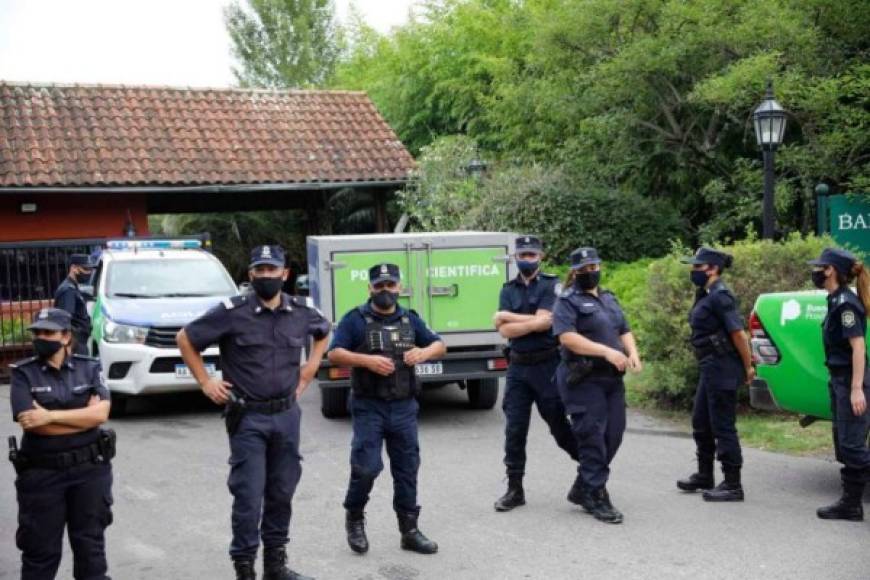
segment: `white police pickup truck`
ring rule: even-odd
[[[202,241],[197,239],[165,240],[152,239],[130,240],[108,240],[92,279],[90,308],[93,328],[89,348],[92,355],[100,358],[106,383],[114,396],[113,411],[123,413],[128,396],[196,390],[199,386],[183,362],[174,337],[180,328],[219,302],[239,293],[235,283],[219,260],[202,246]],[[203,353],[208,371],[213,374],[220,374],[219,351],[214,345]]]

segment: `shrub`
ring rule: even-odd
[[[690,332],[688,324],[688,313],[693,303],[694,291],[688,279],[688,267],[679,262],[679,258],[690,253],[688,248],[676,245],[668,256],[651,263],[644,302],[635,325],[643,339],[639,344],[642,353],[649,365],[641,382],[646,396],[662,407],[686,407],[690,405],[697,381],[697,368],[688,339]],[[725,271],[724,280],[738,298],[741,315],[748,317],[759,294],[810,288],[809,268],[805,262],[817,256],[823,248],[834,243],[830,238],[809,236],[805,238],[795,235],[781,242],[761,241],[751,239],[723,248],[734,256],[734,267]]]

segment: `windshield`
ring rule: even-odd
[[[236,294],[236,289],[232,281],[219,264],[208,259],[186,260],[153,259],[155,260],[141,260],[121,261],[112,263],[108,269],[106,292],[109,297],[132,298],[188,297],[228,296]]]

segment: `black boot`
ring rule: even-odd
[[[417,527],[418,514],[397,512],[398,523],[401,534],[401,548],[423,554],[435,554],[438,550],[438,545],[422,534]]]
[[[710,490],[715,486],[714,469],[714,463],[713,458],[704,458],[698,457],[698,471],[685,479],[678,480],[676,484],[679,489],[684,491],[691,492],[702,490]]]
[[[522,475],[509,475],[507,492],[495,502],[494,507],[496,511],[501,512],[509,511],[526,503],[522,483]]]
[[[609,495],[604,487],[589,492],[591,504],[589,512],[598,520],[606,523],[617,524],[623,523],[623,514],[614,508],[610,501]]]
[[[864,487],[864,483],[843,482],[843,493],[840,499],[831,505],[817,509],[817,516],[822,519],[856,521],[863,521],[864,517],[862,504]]]
[[[279,547],[269,548],[264,549],[264,571],[263,580],[314,580],[313,578],[302,575],[288,568],[286,565],[287,558],[285,548],[282,546]]]
[[[567,496],[568,501],[577,505],[579,505],[587,512],[591,513],[594,503],[594,502],[585,485],[579,472]]]
[[[345,525],[347,534],[347,541],[350,548],[356,553],[363,554],[368,551],[369,545],[365,531],[365,520],[363,511],[358,511],[346,510],[346,521]]]
[[[236,575],[236,580],[256,580],[256,576],[253,559],[234,559],[233,563]]]
[[[728,467],[730,468],[723,468],[724,477],[724,481],[714,488],[703,492],[703,500],[710,502],[731,502],[744,501],[744,491],[741,484],[740,468]]]

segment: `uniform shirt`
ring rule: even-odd
[[[357,351],[365,341],[366,319],[357,307],[344,315],[334,333],[330,349],[342,348],[351,351]],[[430,329],[414,310],[405,310],[402,306],[397,306],[395,312],[386,316],[376,312],[368,301],[362,308],[365,313],[374,319],[388,323],[399,322],[402,317],[407,315],[415,333],[415,344],[419,347],[425,347],[435,342],[442,340],[440,336]]]
[[[73,355],[66,358],[60,368],[56,369],[37,357],[22,360],[10,366],[12,370],[10,394],[10,406],[15,422],[21,412],[34,409],[34,400],[47,410],[66,410],[86,407],[91,396],[96,395],[102,400],[110,400],[110,394],[100,375],[100,362],[96,359],[80,355]],[[28,453],[54,453],[90,444],[98,439],[99,430],[95,428],[84,432],[68,435],[47,436],[25,431],[22,443],[22,451]]]
[[[607,290],[599,290],[598,296],[586,292],[582,292],[573,287],[561,293],[557,301],[553,317],[553,333],[557,336],[567,332],[575,332],[594,342],[603,344],[625,354],[625,349],[620,337],[630,331],[630,327],[615,296]],[[570,353],[563,346],[563,356]]]
[[[841,288],[828,296],[828,312],[822,324],[823,332],[823,340],[826,356],[826,365],[830,367],[850,367],[852,363],[852,350],[849,339],[855,337],[864,337],[866,332],[866,315],[864,307],[857,295],[850,288]]]
[[[500,293],[499,304],[499,310],[520,314],[533,315],[540,309],[552,312],[560,290],[560,285],[556,276],[543,273],[539,273],[527,285],[521,275],[503,285]],[[551,329],[541,332],[533,332],[510,340],[510,347],[517,352],[530,352],[551,349],[559,345]]]
[[[228,298],[185,327],[185,333],[194,347],[201,351],[214,344],[219,344],[221,367],[224,379],[232,384],[235,392],[251,400],[260,401],[290,397],[298,386],[301,354],[309,335],[320,340],[329,333],[330,323],[317,309],[309,305],[304,297],[290,297],[282,292],[280,305],[274,311],[262,305],[261,301],[253,294]]]
[[[54,306],[70,313],[72,320],[72,328],[74,333],[79,334],[90,334],[91,326],[91,321],[86,308],[86,302],[78,287],[77,283],[72,279],[68,277],[59,285],[55,293],[54,300]]]
[[[743,321],[738,309],[737,300],[721,279],[717,281],[704,292],[700,293],[690,312],[689,320],[692,333],[691,337],[693,341],[724,331],[729,337],[732,332],[744,329]]]

